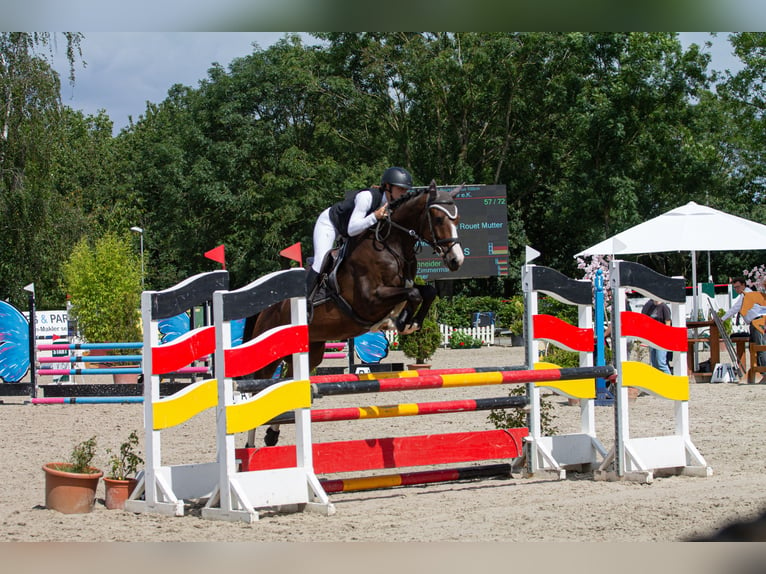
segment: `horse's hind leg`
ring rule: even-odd
[[[271,424],[267,429],[264,438],[264,444],[267,446],[275,446],[278,442],[280,432],[279,428],[280,424]]]
[[[278,442],[280,432],[279,428],[280,424],[272,424],[267,429],[264,438],[264,442],[265,446],[275,446]],[[254,448],[256,442],[255,435],[256,429],[250,429],[248,432],[245,448]]]

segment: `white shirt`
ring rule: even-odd
[[[367,214],[372,206],[372,195],[369,190],[364,190],[356,194],[354,204],[354,209],[349,220],[347,232],[349,236],[355,236],[360,234],[375,224],[377,220],[374,212]],[[381,206],[387,203],[387,199],[384,193]]]

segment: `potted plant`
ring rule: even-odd
[[[136,452],[139,442],[138,433],[134,430],[130,434],[127,440],[120,445],[119,452],[114,453],[111,449],[107,449],[107,454],[111,455],[108,460],[109,468],[108,474],[104,477],[105,489],[105,505],[107,509],[123,509],[126,501],[137,484],[135,476],[139,465],[144,464],[143,460]]]
[[[524,346],[525,342],[524,339],[523,318],[513,319],[509,326],[509,330],[511,331],[511,342],[512,346]]]
[[[95,436],[74,446],[69,458],[68,462],[51,462],[42,466],[45,473],[45,506],[50,509],[68,514],[92,512],[95,501],[95,495],[99,480],[103,475],[102,471],[92,466],[96,448],[96,438]]]
[[[426,369],[431,367],[427,363],[442,343],[442,336],[437,323],[432,319],[426,316],[419,330],[407,335],[400,335],[399,339],[400,343],[399,347],[407,357],[415,360],[416,364],[408,365],[410,369]]]
[[[141,273],[140,259],[133,252],[128,237],[107,234],[92,242],[85,238],[80,240],[63,266],[64,287],[71,300],[70,317],[77,321],[79,334],[88,343],[120,343],[141,341],[140,315]],[[116,382],[137,382],[138,375],[134,374],[128,381],[121,380],[122,375],[114,375]],[[134,350],[121,351],[117,349],[113,354],[134,354]],[[128,367],[127,363],[121,362],[114,365],[118,367]]]

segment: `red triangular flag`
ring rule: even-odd
[[[226,270],[225,259],[225,248],[223,244],[204,253],[205,257],[222,264],[222,269]]]
[[[280,251],[279,254],[287,258],[298,262],[301,267],[303,266],[302,260],[301,247],[301,243],[299,242],[291,246]]]

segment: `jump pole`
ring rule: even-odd
[[[483,411],[496,409],[523,408],[529,404],[527,397],[513,396],[506,397],[415,403],[380,406],[352,407],[329,409],[311,409],[311,423],[384,418],[396,417]],[[294,417],[290,412],[270,420],[268,424],[289,424],[294,422]]]
[[[502,384],[545,383],[594,378],[598,377],[609,378],[614,376],[616,371],[611,365],[597,367],[585,367],[527,370],[453,373],[441,375],[433,374],[396,378],[385,378],[351,381],[339,383],[316,383],[317,376],[310,378],[316,397],[411,390],[421,390]],[[281,379],[236,380],[236,390],[245,393],[258,392],[270,386],[278,383]]]
[[[38,398],[31,399],[31,404],[41,405],[64,404],[107,404],[140,403],[144,400],[142,396],[124,396],[122,397],[60,397]]]
[[[509,463],[498,464],[459,468],[412,472],[345,479],[332,479],[320,480],[325,492],[330,493],[348,492],[416,485],[496,477],[510,478],[512,469]]]

